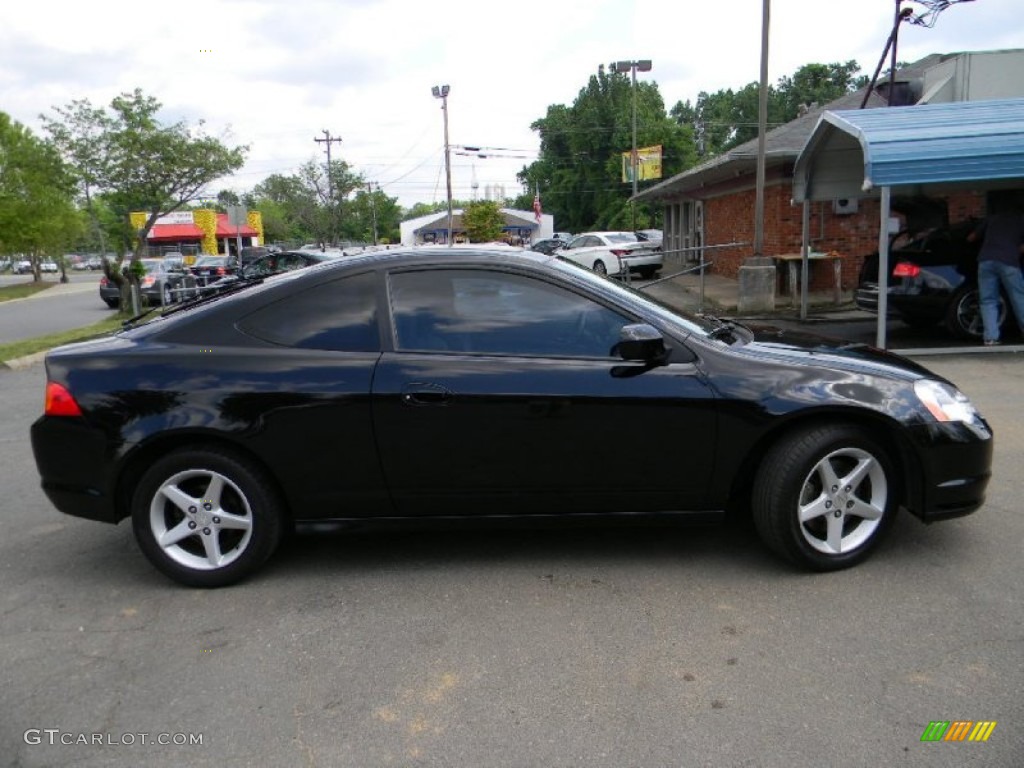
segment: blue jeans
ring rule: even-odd
[[[996,261],[986,260],[978,263],[978,276],[980,309],[984,330],[984,341],[999,341],[1000,333],[998,313],[1001,284],[1009,299],[1019,327],[1024,333],[1024,275],[1021,268]]]

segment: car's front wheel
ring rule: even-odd
[[[827,425],[796,432],[779,441],[765,456],[757,474],[752,495],[752,507],[754,522],[761,537],[772,550],[800,566],[819,571],[836,570],[854,565],[866,558],[890,527],[897,508],[897,479],[893,465],[885,450],[861,429],[848,425]]]
[[[196,448],[178,449],[156,462],[142,477],[133,495],[132,519],[135,536],[144,554],[159,571],[182,584],[198,587],[220,587],[236,582],[259,568],[275,550],[281,535],[282,509],[276,494],[259,469],[246,459],[218,448]]]

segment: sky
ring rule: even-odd
[[[483,197],[487,187],[501,186],[509,198],[522,192],[515,173],[536,158],[540,139],[529,127],[554,104],[571,105],[599,65],[618,60],[651,59],[653,69],[638,78],[657,83],[667,109],[679,101],[695,102],[699,92],[741,87],[759,79],[763,0],[519,0],[513,3],[478,0],[179,0],[174,3],[44,0],[40,4],[6,2],[0,10],[0,110],[42,135],[40,116],[80,98],[105,107],[118,94],[140,88],[163,103],[163,122],[205,123],[207,132],[249,147],[246,166],[208,189],[246,192],[271,174],[291,174],[307,161],[325,162],[325,130],[342,141],[331,143],[331,154],[405,206],[446,200],[443,114],[431,86],[449,84],[448,110],[454,199]],[[769,81],[773,83],[805,64],[857,61],[868,76],[877,64],[893,23],[896,0],[770,0]],[[903,24],[899,36],[898,59],[910,62],[929,54],[1024,47],[1024,15],[1021,0],[975,0],[954,5],[939,14],[932,28]],[[484,147],[482,158],[459,147]],[[905,5],[925,12],[924,3],[906,0]]]

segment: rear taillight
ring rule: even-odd
[[[629,254],[629,250],[623,249],[610,249],[610,252],[617,257],[620,258]]]
[[[918,265],[911,262],[899,262],[894,267],[892,273],[892,277],[907,278],[912,278],[920,276],[921,269]]]
[[[218,267],[216,270],[216,274],[219,275],[225,275],[226,271],[224,267]]]
[[[109,282],[108,278],[105,276],[100,278],[100,285],[101,287],[105,287],[107,286]]]
[[[81,411],[77,403],[69,391],[61,384],[51,381],[46,384],[44,413],[48,416],[82,416]]]

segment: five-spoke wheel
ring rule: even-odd
[[[766,456],[756,478],[752,500],[755,525],[768,546],[794,562],[818,570],[832,570],[850,566],[862,560],[880,539],[894,517],[896,496],[892,464],[885,451],[859,428],[843,425],[832,425],[799,431],[781,440]]]
[[[134,532],[142,550],[155,566],[173,579],[191,586],[221,586],[239,580],[263,563],[273,551],[280,536],[281,520],[280,506],[258,469],[242,458],[215,449],[195,449],[174,452],[157,462],[145,473],[136,490],[132,510]]]

